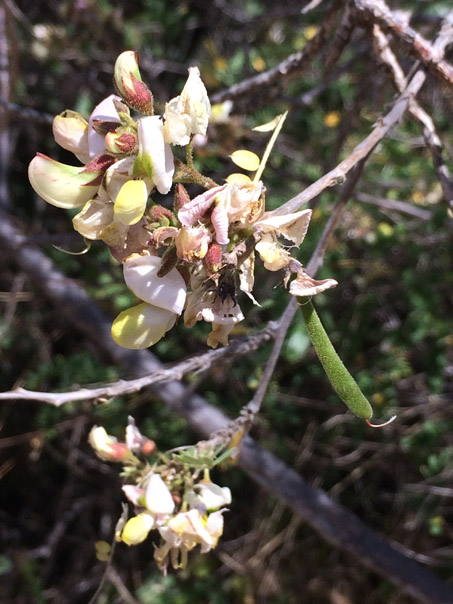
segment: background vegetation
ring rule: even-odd
[[[385,430],[374,431],[344,409],[327,382],[298,316],[293,322],[252,436],[298,471],[311,484],[321,488],[405,552],[448,581],[452,573],[453,345],[452,324],[453,290],[451,217],[419,125],[407,117],[382,142],[369,160],[329,248],[319,276],[337,278],[339,286],[316,298],[317,308],[336,348],[382,419],[396,412],[398,420]],[[174,1],[156,0],[7,1],[1,6],[7,44],[9,101],[18,104],[3,115],[2,163],[9,177],[1,183],[2,210],[66,275],[84,288],[112,318],[134,300],[121,279],[121,268],[99,244],[82,256],[66,255],[52,245],[79,250],[84,244],[72,230],[70,213],[51,207],[35,196],[26,178],[27,165],[38,150],[69,164],[73,158],[53,142],[49,116],[70,108],[85,113],[112,90],[112,69],[116,56],[126,48],[139,51],[142,74],[158,101],[169,99],[179,93],[190,65],[198,65],[211,95],[278,64],[290,54],[303,49],[316,32],[330,3],[322,2],[303,15],[301,3],[290,0]],[[142,430],[163,449],[197,441],[197,435],[146,391],[99,405],[73,404],[57,409],[42,404],[11,401],[0,406],[2,463],[0,493],[0,601],[7,603],[87,603],[102,577],[103,565],[95,559],[94,541],[109,540],[123,501],[115,469],[95,458],[85,439],[92,424],[102,424],[119,437],[131,413]],[[224,472],[218,482],[231,486],[233,497],[223,541],[211,556],[193,556],[186,571],[162,578],[153,565],[151,541],[136,548],[118,547],[111,575],[100,602],[189,603],[263,602],[355,604],[408,603],[416,601],[328,544],[273,497],[266,495],[235,467]],[[233,168],[228,154],[239,147],[262,153],[266,138],[250,129],[289,108],[289,115],[265,174],[269,208],[277,207],[340,162],[367,134],[395,97],[394,85],[373,52],[368,31],[358,28],[335,66],[326,74],[323,53],[286,85],[260,89],[236,99],[229,123],[210,128],[208,144],[197,151],[200,167],[220,182]],[[21,386],[37,390],[54,391],[128,376],[101,353],[93,341],[80,335],[55,305],[42,297],[7,249],[0,249],[0,390]],[[220,364],[192,378],[190,387],[234,417],[256,390],[270,349],[266,346],[250,356]],[[262,305],[261,309],[241,300],[246,318],[235,334],[243,337],[281,315],[289,299],[278,275],[258,270],[256,297]],[[418,99],[433,116],[451,166],[453,89],[430,75]],[[206,329],[202,326],[188,330],[180,323],[153,351],[167,363],[205,350]],[[391,8],[414,13],[410,24],[429,40],[436,34],[449,2],[390,2]],[[306,265],[331,212],[339,191],[330,188],[311,204],[314,210],[311,226],[298,257]],[[406,73],[415,61],[394,39],[393,46]]]

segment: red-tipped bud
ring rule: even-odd
[[[110,132],[106,135],[105,140],[105,145],[108,152],[115,154],[131,154],[137,150],[137,138],[133,134],[127,133]]]
[[[108,435],[104,428],[95,426],[90,432],[88,438],[89,442],[94,449],[97,455],[102,459],[108,461],[113,461],[117,462],[122,461],[130,457],[130,452],[126,444],[118,442],[117,439],[112,436]]]
[[[182,500],[179,494],[175,493],[171,493],[172,498],[177,507],[178,506],[181,504]]]
[[[203,264],[207,274],[211,276],[215,274],[220,270],[222,262],[222,251],[221,246],[217,243],[211,243],[208,248],[207,254],[203,259]]]
[[[190,197],[186,189],[182,184],[178,183],[175,187],[174,206],[174,212],[177,214],[181,207],[190,201]]]
[[[155,442],[152,440],[148,440],[143,444],[141,449],[143,454],[147,456],[151,455],[155,452],[157,448]]]
[[[163,218],[165,218],[174,223],[175,219],[173,212],[164,207],[160,205],[154,205],[149,210],[149,219],[153,222],[161,223]]]
[[[139,70],[137,53],[133,51],[124,51],[116,60],[114,71],[114,83],[119,93],[124,100],[130,107],[147,115],[153,115],[153,101],[152,94],[142,80]]]

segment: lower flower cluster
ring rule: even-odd
[[[206,553],[216,546],[223,532],[223,514],[231,501],[230,488],[217,486],[209,479],[209,470],[226,456],[207,448],[199,447],[183,448],[166,455],[158,452],[154,442],[142,436],[131,417],[126,430],[125,442],[119,442],[101,427],[95,427],[90,431],[89,440],[97,455],[103,460],[123,463],[122,476],[125,482],[123,492],[134,508],[134,517],[119,522],[116,532],[116,539],[130,546],[139,544],[146,540],[153,529],[160,540],[154,551],[154,557],[160,570],[165,574],[169,565],[176,569],[185,567],[189,552],[199,545],[201,553]]]

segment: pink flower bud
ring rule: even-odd
[[[207,253],[203,260],[203,264],[207,274],[211,276],[218,272],[220,269],[222,261],[222,250],[219,244],[214,242],[209,245]]]

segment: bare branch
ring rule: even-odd
[[[324,73],[328,72],[338,60],[347,44],[349,43],[354,27],[352,8],[352,0],[350,0],[345,7],[340,23],[334,34],[333,40],[331,41],[329,49],[324,61]]]
[[[436,131],[434,123],[431,117],[419,104],[416,99],[412,99],[409,105],[409,114],[422,125],[425,141],[431,153],[434,165],[446,199],[451,210],[453,210],[453,181],[443,158],[443,145]],[[373,28],[374,43],[374,47],[380,61],[385,65],[392,75],[395,84],[398,90],[402,92],[406,85],[406,77],[391,48],[386,37],[379,27],[376,24]]]
[[[307,266],[307,272],[311,275],[315,275],[323,263],[323,259],[330,240],[339,222],[348,201],[359,179],[362,172],[365,160],[364,159],[356,165],[352,176],[345,184],[342,188],[337,202],[325,227],[312,256]]]
[[[443,51],[446,45],[450,44],[452,40],[453,20],[451,13],[445,18],[439,38],[443,41],[433,45],[409,26],[404,23],[393,14],[383,0],[355,0],[355,6],[359,16],[367,23],[377,24],[386,32],[394,35],[403,46],[407,49],[425,66],[434,74],[450,85],[453,85],[453,67],[443,59]]]
[[[48,124],[52,124],[54,117],[55,116],[47,113],[40,112],[30,108],[27,108],[17,104],[9,102],[2,98],[0,98],[0,106],[4,108],[4,110],[9,112],[14,115],[15,114],[26,119]]]
[[[212,95],[211,100],[214,103],[219,103],[229,99],[233,100],[245,96],[251,97],[261,89],[266,88],[276,83],[280,86],[285,83],[290,79],[302,73],[324,46],[327,40],[331,26],[336,18],[338,10],[344,5],[344,0],[333,0],[329,9],[316,35],[305,45],[304,49],[291,55],[274,68],[242,81],[219,93]]]
[[[354,149],[350,155],[333,169],[303,191],[272,212],[271,215],[281,215],[296,211],[311,200],[321,194],[326,188],[334,186],[343,182],[350,171],[361,161],[365,160],[393,126],[398,123],[406,111],[411,100],[417,93],[426,79],[426,73],[422,69],[417,71],[405,89],[397,99],[388,113],[378,120],[372,132],[358,145]]]
[[[159,368],[143,377],[130,380],[120,380],[102,385],[96,388],[80,388],[73,391],[58,393],[50,393],[28,390],[20,388],[7,392],[0,392],[0,400],[25,400],[49,404],[58,407],[70,402],[84,401],[99,399],[108,399],[140,391],[154,384],[170,382],[180,380],[187,374],[192,372],[205,371],[218,362],[228,357],[240,356],[252,353],[265,343],[271,339],[277,326],[277,322],[272,322],[257,334],[248,338],[233,340],[228,347],[210,350],[203,354],[186,359],[172,366]]]
[[[331,544],[355,556],[357,561],[397,585],[424,604],[446,604],[453,601],[453,592],[449,586],[379,537],[356,517],[341,506],[328,498],[324,492],[309,485],[296,473],[270,453],[262,449],[249,438],[242,445],[238,464],[250,475],[253,480],[288,506]],[[14,262],[23,270],[45,296],[63,312],[74,327],[91,339],[106,356],[132,374],[139,377],[155,371],[161,365],[150,352],[121,349],[110,337],[110,319],[104,316],[85,292],[74,282],[65,278],[41,251],[31,245],[24,245],[24,238],[5,216],[0,221],[0,243],[4,249],[12,249]],[[205,437],[228,425],[229,420],[221,411],[209,405],[202,397],[192,392],[181,382],[151,384],[151,391],[163,401],[169,409],[185,418],[191,427]]]
[[[426,221],[430,220],[432,213],[428,210],[423,209],[402,201],[386,199],[370,195],[366,193],[356,193],[355,197],[359,202],[374,205],[390,210],[401,212],[415,217],[421,220]]]

